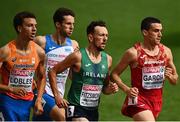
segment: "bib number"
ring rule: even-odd
[[[67,117],[73,117],[74,116],[74,112],[75,106],[68,106],[67,111]]]
[[[137,105],[138,101],[137,102],[137,97],[128,97],[128,105]]]
[[[4,113],[0,112],[0,121],[6,121],[4,119],[3,114]]]

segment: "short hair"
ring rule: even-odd
[[[91,33],[94,33],[94,30],[96,26],[106,27],[106,23],[104,21],[100,20],[98,21],[92,21],[88,26],[86,31],[87,33],[87,35]]]
[[[147,17],[143,19],[141,23],[141,31],[144,30],[149,30],[152,23],[160,23],[162,22],[158,19],[154,17]]]
[[[64,21],[64,16],[66,16],[70,15],[74,17],[75,17],[75,13],[70,9],[66,8],[61,7],[63,8],[58,8],[55,12],[53,16],[54,25],[57,21],[58,22],[62,23],[63,19]]]
[[[21,26],[22,25],[25,18],[32,18],[36,19],[35,15],[32,13],[27,11],[24,11],[17,13],[14,18],[13,20],[13,24],[15,29],[17,33],[19,33],[17,27],[17,26]]]

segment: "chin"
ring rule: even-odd
[[[98,48],[99,51],[104,51],[104,48]]]
[[[155,45],[159,45],[160,43],[160,41],[159,41],[155,43],[157,44]]]
[[[36,38],[34,37],[30,37],[29,40],[34,40]]]

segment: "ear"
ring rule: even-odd
[[[20,34],[21,31],[21,26],[17,26],[17,29]]]
[[[89,42],[92,42],[93,40],[93,35],[92,34],[88,34],[88,38]]]
[[[146,36],[148,35],[148,31],[146,30],[142,30],[143,35]]]
[[[61,25],[59,22],[56,22],[55,24],[58,29]]]

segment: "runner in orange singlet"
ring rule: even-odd
[[[175,66],[173,62],[173,57],[170,49],[164,45],[160,43],[162,35],[162,27],[161,22],[157,18],[151,17],[147,17],[142,21],[141,26],[141,30],[144,38],[144,42],[137,43],[126,51],[119,63],[113,70],[111,74],[112,78],[116,81],[118,85],[127,95],[126,99],[122,107],[122,113],[127,116],[132,117],[134,121],[155,121],[159,114],[162,108],[162,90],[165,78],[169,80],[171,84],[176,84],[178,79],[178,74],[177,74]],[[129,64],[131,71],[131,83],[132,87],[130,88],[126,85],[123,82],[119,76],[126,69]]]
[[[11,41],[7,44],[4,47],[0,48],[0,61],[2,64],[1,68],[1,72],[0,93],[0,120],[9,121],[29,121],[30,109],[33,103],[33,99],[34,95],[32,89],[33,91],[33,87],[34,77],[37,73],[38,83],[38,98],[36,101],[35,106],[37,114],[41,114],[43,111],[41,100],[45,85],[45,79],[44,64],[45,54],[42,48],[32,41],[34,38],[37,30],[36,27],[36,18],[32,13],[28,12],[19,12],[14,18],[14,26],[17,32],[17,38]]]

